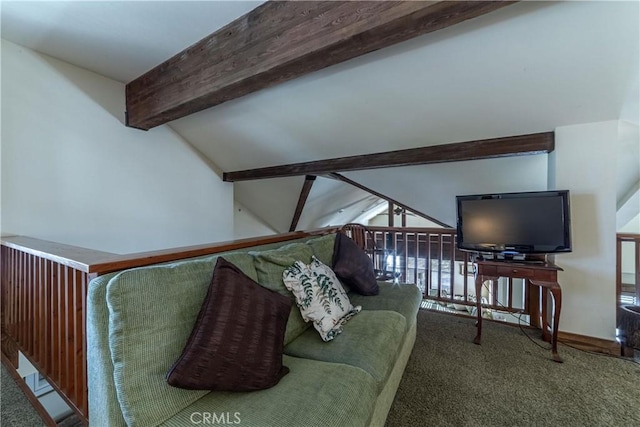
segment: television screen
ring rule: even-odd
[[[457,245],[459,249],[480,252],[495,252],[507,254],[547,253],[571,252],[570,214],[569,209],[569,190],[551,191],[457,196]]]

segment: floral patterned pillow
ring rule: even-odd
[[[300,261],[297,261],[283,272],[283,280],[285,285],[293,294],[305,322],[312,321],[315,328],[319,333],[323,341],[329,341],[342,332],[342,327],[346,321],[356,314],[361,311],[361,306],[354,307],[350,302],[346,293],[331,268],[322,263],[314,256],[311,263],[307,265]]]

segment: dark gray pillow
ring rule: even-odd
[[[332,264],[332,268],[338,278],[351,288],[353,291],[366,296],[377,295],[379,291],[372,260],[356,243],[343,233],[338,233],[335,240]]]
[[[290,370],[282,364],[283,342],[287,321],[291,307],[291,299],[263,287],[247,276],[234,265],[220,257],[214,269],[213,277],[193,330],[181,355],[167,373],[166,378],[169,385],[190,390],[247,391],[266,389],[276,385]]]

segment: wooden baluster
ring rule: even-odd
[[[537,328],[541,328],[540,315],[541,314],[540,307],[541,300],[540,287],[535,287],[527,280],[525,280],[526,285],[525,285],[528,290],[528,297],[527,301],[528,309],[528,313],[530,317],[530,325]]]
[[[442,236],[443,235],[439,234],[437,235],[438,247],[437,245],[438,251],[438,275],[437,273],[438,281],[438,296],[439,298],[443,298],[442,293],[442,273],[443,251],[443,245]]]
[[[508,278],[508,308],[511,313],[513,310],[513,278]]]
[[[10,276],[11,270],[10,251],[6,248],[2,247],[0,253],[0,298],[0,325],[1,339],[0,343],[1,351],[7,355],[10,363],[17,364],[17,354],[13,351],[9,334],[11,318],[11,301]]]
[[[21,269],[21,253],[15,250],[13,255],[14,259],[14,267],[15,269],[11,286],[14,296],[13,306],[14,312],[12,326],[12,337],[17,344],[19,341],[19,326],[21,313],[20,310],[20,305],[22,301],[20,297],[20,279]]]
[[[65,325],[65,339],[63,344],[65,348],[64,367],[63,373],[65,374],[62,383],[65,388],[66,395],[73,399],[75,393],[75,389],[73,381],[75,364],[74,359],[75,353],[73,343],[74,345],[74,299],[73,295],[75,285],[73,269],[65,267],[65,290],[64,303]]]
[[[89,284],[97,275],[95,274],[85,273],[83,282],[82,301],[83,313],[82,320],[82,349],[83,353],[82,362],[82,374],[83,379],[82,383],[83,395],[82,410],[84,415],[87,416],[88,412],[88,384],[87,361],[86,357],[87,353],[87,326],[86,322],[87,316],[87,299]]]
[[[450,285],[450,291],[451,289],[450,295],[453,301],[455,298],[455,245],[451,235],[449,237],[450,251],[449,272],[450,271],[449,277]]]
[[[54,371],[56,375],[54,379],[59,385],[61,377],[61,344],[62,340],[61,335],[61,320],[63,313],[61,309],[62,299],[61,295],[63,278],[63,271],[60,264],[54,262],[53,266],[54,272],[53,293],[54,297],[53,301],[54,303],[53,307],[54,311],[52,330],[53,349],[54,361]]]
[[[34,286],[33,263],[33,255],[29,254],[27,257],[27,308],[27,316],[25,326],[26,336],[25,349],[27,354],[33,355],[34,351],[34,336],[33,332],[34,324],[33,326],[34,310]]]
[[[26,321],[28,317],[28,285],[27,281],[28,263],[28,254],[21,254],[21,263],[19,275],[20,285],[20,289],[18,297],[21,301],[20,308],[20,316],[19,329],[20,333],[19,340],[19,345],[23,350],[26,346],[27,335],[26,330]]]
[[[408,244],[409,234],[404,231],[402,233],[404,245],[404,272],[402,280],[402,282],[408,282],[409,278],[408,269],[409,265],[409,242]],[[404,212],[403,214],[403,221],[405,221]],[[407,226],[403,223],[403,227]]]
[[[33,290],[34,297],[33,312],[34,314],[32,318],[33,320],[33,359],[38,366],[41,366],[42,358],[40,357],[41,343],[40,331],[41,313],[40,309],[41,305],[41,291],[40,264],[41,258],[33,256],[34,273]]]
[[[426,264],[425,266],[426,270],[425,275],[426,273],[426,289],[427,295],[429,295],[432,287],[431,260],[431,234],[427,232],[426,237],[426,258],[425,260]]]
[[[37,353],[37,325],[36,321],[37,311],[36,309],[37,305],[37,297],[38,293],[37,284],[37,278],[36,274],[37,270],[37,259],[34,255],[30,255],[30,292],[31,298],[30,305],[29,328],[28,328],[30,336],[29,339],[29,353],[34,363],[38,363],[35,357]]]
[[[74,374],[74,379],[75,401],[78,407],[82,407],[83,403],[84,376],[83,362],[84,358],[83,347],[82,343],[85,339],[82,326],[83,326],[84,309],[83,302],[83,293],[86,287],[85,283],[85,274],[77,270],[74,270],[75,275],[74,286],[74,311],[73,309],[74,336],[73,346],[74,352],[74,366],[73,370]]]
[[[397,246],[396,233],[392,231],[388,233],[388,237],[390,245],[390,251],[392,254],[391,265],[391,269],[393,272],[394,277],[395,275],[396,268],[397,264],[396,262],[397,250]]]
[[[22,253],[18,251],[15,255],[15,269],[14,280],[12,288],[13,288],[15,293],[14,308],[15,306],[14,329],[15,333],[14,333],[13,337],[16,343],[20,343],[21,333],[20,327],[21,317],[21,307],[24,299],[20,298],[21,292],[21,279],[22,257]]]
[[[28,331],[29,309],[29,262],[29,254],[24,254],[23,266],[21,276],[22,274],[22,297],[24,301],[21,319],[21,323],[20,328],[22,332],[22,335],[20,344],[23,350],[27,351],[28,347],[27,345],[29,336]]]
[[[1,286],[1,297],[0,306],[2,321],[2,349],[5,349],[6,334],[10,334],[11,310],[11,304],[12,298],[10,284],[10,277],[12,268],[9,248],[1,247],[0,255],[2,259],[0,260]]]
[[[389,269],[389,265],[387,265],[388,241],[388,231],[384,231],[382,232],[383,244],[383,249],[382,258],[383,256],[382,265],[384,266],[384,270],[383,272],[386,276],[386,274]]]
[[[5,272],[8,277],[8,282],[6,286],[8,294],[8,300],[3,302],[3,308],[8,306],[7,313],[8,311],[7,323],[6,325],[8,332],[13,340],[15,337],[15,330],[14,326],[15,318],[15,297],[14,280],[16,268],[15,261],[14,251],[10,248],[3,247],[3,253],[6,253],[8,258],[7,264],[11,270]]]
[[[463,276],[464,274],[463,283],[464,300],[467,304],[469,302],[468,299],[469,292],[468,291],[468,284],[469,276],[468,272],[469,258],[469,254],[466,252],[464,252],[462,257],[463,265]]]
[[[419,246],[420,233],[416,232],[415,235],[415,242],[414,263],[414,282],[417,286],[418,284],[418,279],[419,261],[420,257],[418,256],[420,255]]]
[[[52,317],[51,304],[51,260],[44,260],[44,268],[43,272],[44,276],[43,286],[44,292],[44,297],[42,305],[44,314],[43,333],[43,348],[45,352],[44,356],[43,365],[44,369],[47,373],[51,373],[51,321]]]

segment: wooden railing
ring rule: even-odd
[[[617,234],[616,239],[616,280],[617,298],[618,304],[640,304],[640,234]]]
[[[86,345],[86,300],[88,285],[91,279],[100,275],[125,269],[217,253],[333,232],[335,227],[305,232],[298,232],[257,238],[124,255],[98,251],[20,236],[2,237],[0,260],[1,264],[0,287],[2,300],[1,315],[2,351],[13,366],[18,367],[18,352],[20,350],[86,423],[88,418]]]
[[[21,351],[58,392],[63,395],[75,411],[86,416],[87,411],[86,360],[86,323],[85,319],[87,286],[96,273],[89,273],[88,262],[99,257],[110,257],[115,255],[21,237],[3,239],[1,248],[2,316],[2,351],[17,368],[17,349]]]
[[[468,306],[470,312],[476,304],[474,266],[470,253],[457,250],[456,245],[456,230],[447,228],[419,228],[362,226],[357,224],[345,226],[345,231],[364,248],[372,259],[379,277],[405,283],[415,283],[422,290],[424,298],[463,310]],[[531,315],[531,321],[536,325],[539,303],[539,288],[529,286],[524,280],[502,278],[487,285],[483,293],[483,307],[490,309]]]

